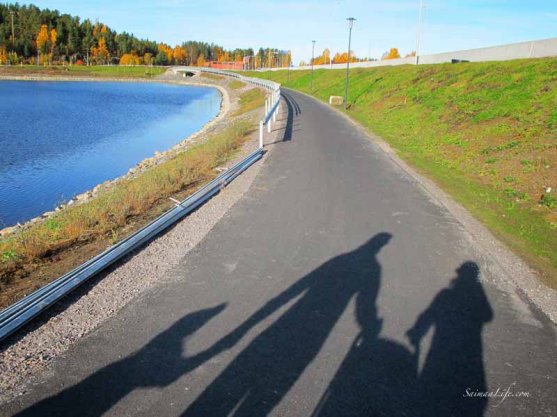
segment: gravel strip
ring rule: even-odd
[[[42,379],[41,376],[47,375],[53,360],[64,353],[75,343],[93,330],[143,292],[155,285],[164,285],[166,272],[178,265],[181,259],[204,238],[211,229],[242,196],[249,188],[270,152],[267,153],[264,158],[238,177],[215,197],[195,212],[191,214],[162,236],[146,245],[143,249],[125,259],[100,276],[87,283],[28,326],[27,330],[8,339],[0,346],[0,404],[6,403],[23,394],[35,383]],[[245,145],[239,155],[226,165],[231,166],[255,150],[258,145],[258,135],[256,131]],[[283,132],[279,129],[265,139],[267,143],[274,142]],[[235,108],[237,94],[229,90],[232,101],[230,108]],[[266,149],[272,151],[272,146]]]

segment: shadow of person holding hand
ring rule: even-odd
[[[480,270],[475,262],[465,262],[456,270],[457,274],[450,287],[439,292],[430,305],[418,318],[415,325],[406,333],[419,356],[420,342],[431,327],[435,328],[431,346],[422,371],[418,379],[418,389],[416,393],[416,416],[482,416],[489,398],[468,396],[467,392],[487,392],[483,359],[482,332],[484,324],[492,320],[493,312],[479,279]]]
[[[377,260],[377,254],[391,239],[390,233],[379,233],[355,250],[335,257],[308,274],[270,301],[215,346],[219,350],[218,345],[231,346],[250,329],[291,301],[296,300],[291,307],[255,338],[201,394],[184,412],[183,416],[259,416],[268,415],[288,392],[311,362],[315,359],[330,333],[352,298],[357,297],[366,321],[375,317],[375,302],[380,286],[381,267]]]
[[[55,395],[38,402],[20,413],[16,416],[99,416],[103,414],[129,393],[135,389],[143,387],[164,387],[169,385],[180,377],[193,369],[206,360],[215,351],[208,351],[201,355],[197,355],[193,358],[185,357],[183,345],[184,340],[206,324],[211,319],[223,311],[226,305],[222,304],[217,306],[192,313],[180,319],[169,328],[154,338],[140,350],[122,360],[113,363],[99,370],[77,384]]]
[[[350,349],[329,386],[312,415],[322,417],[354,416],[369,417],[373,416],[398,417],[413,415],[412,403],[416,380],[416,360],[412,353],[403,345],[391,340],[379,337],[383,320],[377,317],[376,301],[369,298],[367,293],[359,293],[356,299],[356,317],[361,331],[354,341]]]

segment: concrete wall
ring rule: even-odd
[[[515,59],[548,57],[553,56],[557,56],[557,38],[556,38],[497,46],[430,55],[426,55],[419,57],[419,64],[429,64],[449,62],[453,59],[460,59],[474,62],[489,61],[502,61]]]
[[[557,56],[557,37],[548,39],[511,44],[482,48],[419,56],[419,64],[430,64],[445,63],[449,62],[453,59],[465,60],[473,62],[492,61],[499,61],[528,58],[537,58]],[[414,57],[389,60],[351,63],[350,68],[365,68],[370,67],[404,65],[407,64],[414,65],[416,61]],[[313,69],[339,69],[346,68],[346,63],[342,64],[322,65],[315,65]],[[301,67],[293,67],[292,70],[304,70],[311,69],[311,65]],[[284,68],[272,69],[279,70]]]

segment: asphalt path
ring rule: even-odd
[[[544,315],[500,283],[510,278],[493,273],[492,258],[477,246],[460,222],[363,132],[332,109],[304,95],[286,90],[278,123],[281,141],[267,146],[271,152],[250,190],[171,274],[164,284],[148,291],[58,359],[44,381],[4,409],[0,414],[28,416],[98,416],[102,415],[183,416],[557,416],[556,328]]]

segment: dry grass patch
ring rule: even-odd
[[[234,90],[239,89],[240,89],[246,86],[246,84],[238,80],[234,80],[229,83],[228,87]]]
[[[210,73],[202,72],[200,72],[199,75],[200,77],[216,81],[221,80],[225,77],[218,75]]]
[[[57,260],[66,251],[98,240],[113,243],[122,235],[121,230],[132,224],[159,204],[166,204],[168,197],[186,192],[190,194],[217,175],[215,168],[229,160],[247,139],[254,123],[245,121],[238,121],[223,131],[213,135],[204,142],[174,156],[134,178],[122,180],[102,192],[90,201],[62,210],[45,221],[31,226],[7,238],[0,239],[0,288],[4,293],[8,286],[17,284],[17,280],[25,277],[41,266]]]

